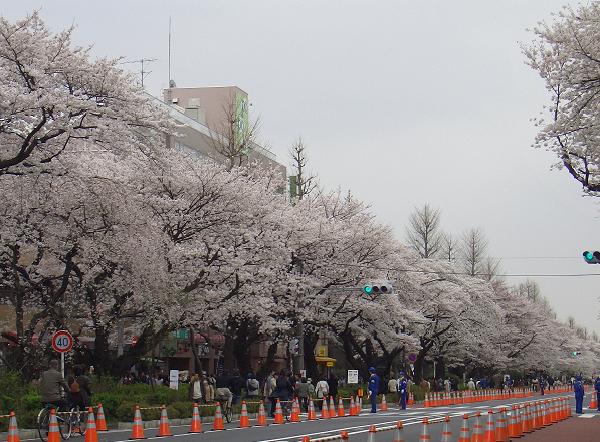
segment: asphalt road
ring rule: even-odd
[[[243,429],[237,428],[239,422],[226,423],[224,431],[210,431],[213,423],[203,423],[205,432],[201,434],[188,434],[189,426],[171,426],[174,437],[156,437],[157,429],[145,429],[145,436],[149,439],[173,439],[177,442],[230,441],[275,442],[300,442],[305,435],[313,438],[339,434],[341,430],[349,431],[350,441],[367,441],[369,427],[373,424],[379,426],[392,425],[401,419],[404,425],[404,436],[407,441],[417,441],[422,427],[421,421],[425,416],[431,419],[443,417],[447,415],[451,417],[451,430],[456,441],[464,413],[482,412],[482,425],[486,425],[483,416],[491,408],[508,407],[515,404],[541,399],[541,395],[529,398],[484,402],[455,406],[428,408],[414,407],[404,411],[391,406],[387,412],[372,414],[364,410],[360,416],[275,425],[270,422],[269,427],[254,427]],[[114,430],[99,435],[99,442],[123,442],[129,440],[131,430]],[[429,430],[433,441],[440,440],[442,425],[438,423],[429,425]],[[376,433],[376,442],[393,441],[393,431]],[[546,395],[542,398],[561,397],[569,397],[573,407],[574,405],[573,394]],[[585,404],[590,402],[587,394]],[[300,418],[307,419],[304,413]]]

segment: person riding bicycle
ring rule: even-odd
[[[40,381],[40,390],[42,405],[45,406],[49,404],[53,405],[59,409],[68,410],[68,403],[62,396],[61,389],[65,391],[68,397],[70,390],[62,374],[58,370],[58,360],[51,360],[49,363],[49,368],[41,374]]]
[[[91,382],[90,378],[84,374],[84,369],[80,366],[75,366],[73,370],[74,372],[74,376],[70,378],[68,383],[70,391],[70,405],[73,406],[78,405],[81,411],[87,409],[90,405],[91,397],[92,393],[90,388]]]
[[[217,397],[221,400],[227,400],[227,408],[231,408],[233,395],[230,389],[230,382],[231,384],[230,377],[225,373],[224,373],[216,377],[216,387]]]

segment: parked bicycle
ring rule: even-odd
[[[55,409],[59,432],[63,440],[68,440],[74,432],[84,436],[85,432],[86,420],[85,418],[85,410],[80,410],[79,406],[71,407],[67,412],[56,408],[55,404],[47,404],[38,412],[37,423],[38,434],[42,442],[47,442],[49,429],[50,410]]]

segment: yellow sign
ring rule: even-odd
[[[331,362],[327,362],[327,367],[333,367],[334,365],[334,363],[330,361]]]

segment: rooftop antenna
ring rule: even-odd
[[[169,16],[169,25],[168,46],[168,87],[171,88],[172,77],[171,76],[171,37],[172,33],[171,31],[172,27],[171,16]]]
[[[137,63],[141,63],[141,68],[140,72],[141,76],[141,83],[142,89],[144,86],[144,81],[145,77],[151,73],[153,71],[148,71],[144,70],[144,63],[150,63],[156,61],[157,61],[157,59],[153,59],[143,58],[142,59],[123,62],[123,64]]]

